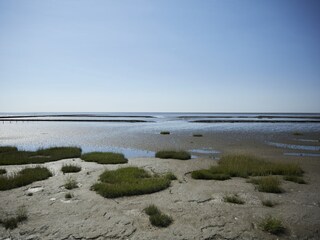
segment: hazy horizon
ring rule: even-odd
[[[116,1],[88,0],[46,1],[35,0],[27,1],[20,0],[12,1],[0,0],[0,112],[196,112],[231,113],[320,113],[320,27],[320,1],[283,0],[259,1],[248,0],[240,1]]]

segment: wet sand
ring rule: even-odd
[[[141,158],[129,159],[129,163],[124,165],[102,165],[94,163],[85,162],[79,159],[69,159],[44,164],[54,173],[53,177],[24,187],[0,192],[1,206],[1,213],[13,211],[19,206],[23,204],[28,208],[28,221],[19,225],[17,229],[9,231],[0,226],[0,239],[162,239],[300,239],[320,239],[320,231],[320,157],[283,156],[283,152],[296,152],[297,150],[279,148],[275,146],[267,145],[267,141],[308,145],[300,142],[298,138],[318,140],[320,133],[306,133],[302,136],[294,136],[290,133],[276,133],[264,134],[248,132],[227,133],[223,132],[208,133],[199,131],[204,136],[198,138],[192,137],[192,132],[182,131],[168,136],[143,134],[129,137],[128,141],[131,145],[135,138],[144,139],[136,142],[137,148],[155,151],[166,148],[175,149],[206,149],[211,148],[221,152],[213,155],[199,154],[197,158],[188,161],[170,160],[172,159]],[[236,153],[251,154],[265,158],[271,161],[294,162],[299,163],[305,173],[304,179],[310,184],[304,185],[283,181],[282,186],[286,191],[281,194],[261,193],[256,190],[252,184],[246,183],[246,179],[236,178],[225,181],[215,181],[195,180],[190,177],[190,171],[205,168],[218,163],[212,158],[217,158],[222,154],[231,154]],[[161,173],[172,171],[178,177],[178,181],[173,181],[171,187],[163,191],[153,194],[113,199],[106,199],[90,190],[90,186],[97,181],[99,175],[106,169],[115,169],[129,165],[138,166],[155,173]],[[66,201],[64,196],[68,191],[62,187],[67,176],[60,171],[62,164],[74,162],[82,166],[82,172],[71,174],[79,181],[80,187],[71,191],[74,195],[73,199]],[[175,221],[167,228],[157,228],[152,226],[143,210],[148,204],[155,204],[165,213],[169,214]],[[259,226],[259,222],[269,214],[282,219],[288,230],[284,235],[275,236],[262,231]],[[245,201],[245,205],[234,205],[223,201],[224,195],[236,193]],[[280,204],[272,208],[264,207],[260,201],[266,199],[272,199]],[[25,166],[5,166],[9,173],[19,170]],[[32,196],[26,195],[30,191],[34,192]],[[314,140],[313,145],[320,145]]]

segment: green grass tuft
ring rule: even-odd
[[[65,173],[72,173],[79,172],[81,171],[81,167],[76,165],[70,164],[65,164],[67,165],[63,165],[61,169],[62,172]]]
[[[156,158],[167,159],[172,159],[187,160],[191,158],[191,156],[188,152],[184,151],[158,151],[155,155]]]
[[[151,223],[153,226],[162,227],[168,227],[173,221],[173,219],[169,216],[165,214],[164,214],[154,205],[149,205],[148,207],[144,209],[145,212],[148,216],[149,214],[149,219]]]
[[[163,135],[170,135],[170,132],[168,131],[161,131],[160,134]]]
[[[196,179],[211,180],[219,180],[221,181],[230,179],[230,175],[228,174],[220,173],[216,173],[212,172],[209,170],[196,170],[198,171],[193,171],[191,174],[192,178]]]
[[[177,180],[177,178],[172,172],[168,172],[170,173],[165,174],[165,177],[169,179],[170,180]]]
[[[128,162],[128,161],[123,154],[119,153],[107,152],[92,152],[90,153],[84,154],[80,157],[85,161],[92,162],[96,162],[102,164],[124,164]]]
[[[20,222],[26,221],[28,217],[27,216],[27,211],[25,207],[26,206],[21,206],[17,209],[16,214],[16,216],[3,219],[0,219],[0,223],[7,229],[13,229],[17,227]]]
[[[150,216],[153,215],[158,214],[162,213],[161,212],[156,206],[152,204],[153,205],[150,205],[144,209],[145,213]]]
[[[281,183],[278,177],[272,176],[268,176],[266,177],[254,178],[247,181],[254,184],[258,186],[257,187],[258,191],[262,192],[273,193],[282,193],[283,191],[283,189],[279,187]]]
[[[7,190],[20,187],[25,186],[34,182],[44,180],[52,176],[52,174],[47,168],[37,166],[39,167],[30,168],[26,168],[15,174],[11,176],[0,176],[0,191]]]
[[[263,230],[273,234],[277,235],[281,234],[285,232],[285,228],[281,220],[274,218],[270,216],[267,216],[260,224],[260,226]]]
[[[81,153],[81,149],[76,147],[55,147],[46,149],[42,149],[35,151],[20,151],[16,149],[18,148],[12,147],[0,147],[0,165],[12,165],[31,164],[31,163],[35,164],[48,162],[55,161],[63,159],[80,157]]]
[[[277,205],[278,203],[271,200],[263,200],[262,203],[264,206],[269,207],[273,207]]]
[[[300,184],[307,184],[307,182],[302,178],[298,176],[286,175],[288,176],[284,176],[283,178],[284,180],[294,182]]]
[[[237,204],[244,204],[245,202],[236,194],[229,196],[225,196],[224,199],[225,202]]]
[[[65,181],[64,187],[69,190],[76,188],[78,188],[77,182],[74,178],[70,177],[67,177]]]
[[[0,175],[6,174],[7,173],[6,169],[0,169]]]
[[[152,176],[147,172],[143,169],[135,167],[126,167],[111,171],[107,170],[101,174],[99,180],[101,180],[90,188],[95,191],[104,197],[109,198],[115,198],[119,197],[137,195],[148,194],[160,191],[165,189],[170,186],[170,180],[165,176]]]
[[[73,198],[73,194],[71,193],[66,193],[65,196],[66,199],[70,199]]]
[[[293,132],[293,135],[298,136],[304,135],[300,132]]]

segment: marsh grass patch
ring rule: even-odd
[[[203,137],[203,135],[201,134],[196,133],[192,135],[194,136],[192,137]]]
[[[73,173],[80,172],[81,170],[81,166],[80,166],[73,164],[66,164],[62,166],[61,171],[64,173]]]
[[[279,178],[275,176],[267,176],[265,177],[253,178],[247,181],[257,186],[258,191],[262,192],[273,193],[281,193],[285,191],[280,187],[281,182]]]
[[[279,235],[285,233],[285,229],[286,230],[281,220],[270,216],[269,216],[262,220],[262,221],[260,224],[261,229],[272,234]]]
[[[232,194],[234,195],[228,195],[223,198],[224,201],[230,203],[236,204],[240,204],[241,205],[245,203],[237,194]]]
[[[76,147],[55,147],[44,149],[40,149],[36,151],[25,151],[19,150],[15,147],[0,147],[0,165],[10,165],[33,164],[37,164],[55,161],[63,159],[81,157],[81,149]]]
[[[78,188],[78,184],[76,180],[77,179],[72,178],[74,177],[68,176],[65,180],[64,187],[69,190],[76,188]]]
[[[173,219],[169,216],[163,213],[154,205],[149,205],[148,207],[144,209],[145,212],[148,216],[149,214],[149,220],[152,225],[158,227],[168,227],[173,221]]]
[[[307,183],[302,177],[290,175],[285,176],[283,178],[284,180],[294,182],[300,184],[307,184]]]
[[[262,200],[262,204],[267,207],[273,207],[277,205],[278,205],[278,203],[274,201],[268,199],[266,200]]]
[[[171,159],[186,160],[191,159],[191,154],[185,151],[175,151],[171,150],[167,151],[163,150],[165,151],[158,151],[155,155],[156,158],[167,159]]]
[[[87,153],[82,155],[81,158],[82,160],[90,162],[96,162],[102,164],[124,164],[128,162],[128,158],[127,160],[124,155],[120,153],[106,152],[90,152],[92,153]]]
[[[66,193],[65,195],[65,199],[69,199],[73,198],[73,194],[71,193]]]
[[[34,182],[44,180],[52,176],[52,174],[47,168],[38,166],[37,167],[31,168],[26,168],[17,173],[13,174],[9,176],[0,176],[0,191],[9,190],[11,189],[20,187],[25,186]]]
[[[136,167],[126,167],[111,171],[107,170],[101,174],[99,178],[100,182],[94,184],[91,189],[95,191],[102,196],[108,198],[115,198],[119,197],[137,195],[148,194],[160,191],[165,189],[169,187],[171,181],[165,176],[153,176],[143,169]]]
[[[28,218],[27,214],[27,210],[25,206],[23,205],[17,208],[16,212],[15,216],[8,217],[6,218],[0,219],[0,224],[1,224],[7,229],[12,229],[17,228],[18,224],[19,223],[20,223],[27,220]]]
[[[6,169],[0,169],[0,175],[6,174],[7,173]]]
[[[161,131],[160,134],[163,135],[170,135],[170,132],[168,131]]]
[[[165,177],[170,180],[177,180],[177,177],[175,176],[176,175],[171,172],[169,172],[165,174]]]

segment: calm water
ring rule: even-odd
[[[300,132],[320,132],[320,122],[304,122],[307,121],[320,121],[320,114],[277,114],[255,113],[248,114],[240,113],[0,113],[0,145],[13,145],[26,150],[35,150],[41,147],[60,146],[81,146],[84,152],[93,151],[115,151],[125,153],[127,157],[144,157],[153,156],[154,152],[148,151],[144,149],[137,149],[134,143],[140,141],[142,146],[145,140],[144,136],[150,136],[164,130],[177,133],[190,132],[259,132],[263,133]],[[189,149],[194,152],[211,154],[216,153],[215,149]],[[146,122],[86,122],[87,120],[126,121],[138,120]],[[257,122],[227,122],[232,120],[240,121],[244,120],[261,121],[270,119],[276,123]],[[199,120],[221,120],[226,122],[212,123],[204,123],[192,122]],[[288,122],[275,122],[279,120],[284,120]],[[81,119],[83,122],[76,122]]]

